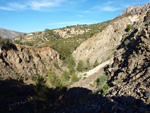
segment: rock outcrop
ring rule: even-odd
[[[0,72],[1,72],[0,74],[2,78],[7,78],[9,77],[14,78],[22,76],[22,77],[27,78],[33,77],[37,75],[41,75],[46,73],[48,71],[54,67],[53,64],[54,61],[58,63],[59,64],[61,64],[61,62],[59,58],[59,53],[52,49],[47,47],[47,48],[36,49],[31,47],[27,46],[14,45],[14,47],[9,49],[8,48],[6,49],[1,48],[0,51],[0,67],[1,65]]]
[[[134,14],[138,14],[144,12],[142,11],[147,11],[149,9],[150,5],[150,3],[146,3],[148,4],[144,5],[132,6],[126,9],[126,10],[121,13],[121,15]]]
[[[58,29],[54,30],[54,32],[59,34],[61,37],[66,38],[75,36],[89,32],[91,29],[89,28],[83,29],[85,30],[81,29],[77,29],[73,27],[71,28],[66,28],[62,30],[63,29]]]

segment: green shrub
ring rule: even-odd
[[[108,92],[106,91],[110,88],[109,87],[108,85],[104,85],[100,91],[102,96],[103,96]]]
[[[127,39],[124,41],[124,45],[127,46],[130,42],[131,41]]]
[[[127,32],[131,30],[130,29],[132,28],[132,25],[130,24],[128,24],[126,30]]]
[[[86,61],[86,67],[89,71],[90,68],[91,70],[90,59],[89,57]]]
[[[67,67],[74,66],[75,66],[75,61],[72,55],[69,56],[65,59],[65,63],[69,66]]]
[[[69,73],[71,74],[75,73],[75,70],[73,65],[71,65],[67,68],[69,68]]]
[[[84,64],[85,63],[81,60],[80,59],[77,66],[77,70],[81,72],[85,69]]]
[[[42,76],[37,76],[36,80],[35,81],[36,86],[40,85],[44,85],[46,82]]]
[[[46,82],[42,76],[37,76],[36,80],[35,81],[35,90],[34,88],[36,95],[36,100],[41,101],[47,101],[48,99],[49,91],[50,91],[46,84]]]
[[[77,40],[77,38],[74,38],[70,37],[72,38],[62,39],[58,41],[52,46],[51,47],[60,53],[60,56],[62,60],[64,60],[68,57],[70,57],[72,53],[79,44]]]
[[[100,75],[100,76],[96,81],[98,87],[101,87],[105,82],[106,84],[107,79],[107,75],[105,74],[104,74]]]
[[[52,86],[55,87],[61,87],[61,85],[62,87],[61,82],[59,78],[56,74],[56,73],[52,71],[48,73],[49,80]]]
[[[76,73],[73,73],[71,79],[72,83],[76,82],[80,80]]]
[[[64,71],[60,78],[61,82],[63,86],[67,86],[69,83],[70,75],[69,77],[69,72],[68,71]]]
[[[93,67],[95,67],[99,65],[98,60],[95,60]]]
[[[14,43],[22,45],[23,43],[19,40],[15,40]]]
[[[75,61],[72,55],[71,55],[65,59],[65,63],[66,63],[69,70],[70,74],[73,74],[75,71],[74,66],[75,68],[76,63],[75,65]]]
[[[15,48],[14,43],[13,45],[12,40],[5,38],[3,39],[1,36],[0,39],[0,47],[4,49],[8,49]]]
[[[61,70],[61,69],[56,61],[53,62],[54,67]]]

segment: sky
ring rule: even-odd
[[[75,25],[80,24],[93,24],[98,23],[112,19],[119,15],[128,7],[138,5],[144,5],[149,2],[150,2],[150,0],[0,0],[0,28],[2,28],[16,31],[29,33],[32,32],[43,31],[46,29],[52,29],[61,28],[67,26]]]

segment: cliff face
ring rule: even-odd
[[[126,33],[125,30],[128,24],[132,24],[136,21],[138,20],[138,15],[135,15],[131,16],[127,16],[122,18],[118,18],[116,19],[112,22],[101,32],[82,43],[73,53],[74,58],[78,61],[78,60],[82,60],[84,61],[89,58],[90,58],[90,62],[93,63],[97,60],[99,63],[107,60],[112,56],[113,52],[117,46],[121,43],[121,41],[125,34]]]
[[[0,74],[2,78],[9,78],[7,77],[15,78],[21,76],[25,77],[23,78],[28,78],[33,76],[40,75],[44,74],[51,69],[54,69],[53,63],[54,61],[58,63],[59,64],[61,64],[61,62],[59,59],[59,53],[52,49],[47,47],[47,48],[36,49],[28,46],[24,46],[14,45],[14,47],[10,49],[5,49],[1,48],[0,51],[0,67],[1,65],[0,72],[1,72]]]
[[[147,11],[149,9],[150,5],[150,3],[147,3],[146,5],[132,6],[126,9],[126,10],[121,13],[121,15],[132,14],[136,14],[144,12],[142,11]]]
[[[140,99],[146,103],[150,103],[149,96],[150,98],[150,11],[148,11],[146,15],[147,16],[144,16],[143,20],[139,21],[132,26],[134,27],[138,26],[139,29],[134,29],[124,42],[123,41],[122,45],[125,44],[124,46],[117,48],[119,49],[116,53],[114,59],[114,63],[109,67],[107,72],[110,73],[109,79],[108,83],[112,86],[109,96],[123,96],[121,95],[128,96],[132,96],[136,98],[136,99]],[[125,43],[127,39],[129,42],[130,43],[126,44]]]

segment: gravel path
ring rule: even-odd
[[[91,89],[90,87],[90,83],[92,83],[94,81],[104,72],[103,67],[111,63],[111,60],[109,60],[101,64],[89,71],[88,72],[80,73],[80,75],[82,75],[86,74],[86,79],[82,79],[78,82],[77,82],[70,86],[73,87],[82,87],[86,88]]]
[[[110,60],[109,60],[105,62],[92,69],[87,72],[82,73],[81,75],[87,74],[86,75],[86,77],[88,77],[94,74],[100,70],[100,69],[109,64],[110,64]]]

